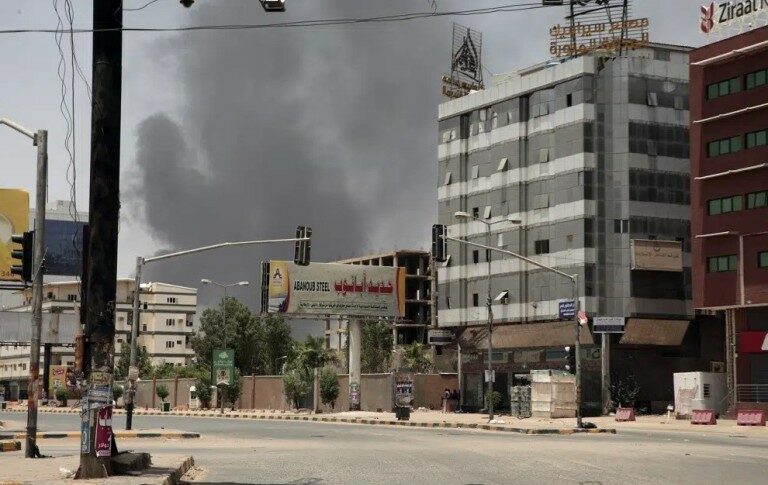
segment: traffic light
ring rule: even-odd
[[[302,239],[307,238],[307,240],[299,240],[295,242],[295,248],[294,263],[298,265],[306,266],[310,264],[310,260],[311,240],[310,240],[312,232],[311,228],[303,226],[298,226],[296,232],[296,239]]]
[[[11,265],[11,273],[20,276],[23,282],[31,282],[33,278],[32,272],[33,260],[32,256],[34,240],[34,231],[28,231],[21,234],[16,234],[12,235],[12,243],[21,245],[21,249],[14,249],[11,253],[12,258],[20,260],[21,265]]]
[[[441,224],[436,224],[432,226],[432,255],[436,262],[445,262],[447,257],[447,242],[445,238],[446,234],[446,226]]]
[[[285,11],[285,0],[259,0],[263,8],[267,12],[280,12]]]
[[[575,373],[576,369],[575,348],[572,346],[565,346],[566,358],[566,370],[573,374]]]

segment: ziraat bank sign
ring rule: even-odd
[[[762,13],[768,13],[768,0],[746,0],[739,2],[727,2],[719,3],[713,2],[708,5],[702,5],[700,8],[700,29],[703,33],[708,34],[712,33],[724,27],[739,27],[743,30],[754,26],[748,24],[757,16]]]

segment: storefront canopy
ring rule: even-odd
[[[575,324],[571,322],[556,321],[550,322],[523,324],[494,325],[493,330],[492,343],[494,349],[508,349],[546,347],[561,347],[572,345],[575,340]],[[462,348],[487,349],[487,328],[483,327],[466,328],[459,339]],[[592,335],[588,328],[582,326],[580,336],[580,344],[585,345],[590,345],[594,343]]]
[[[626,324],[625,330],[620,340],[620,344],[631,345],[677,346],[681,345],[687,331],[690,322],[686,320],[670,320],[629,318]]]

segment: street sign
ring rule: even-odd
[[[98,409],[97,414],[97,420],[95,434],[95,449],[97,457],[111,457],[112,429],[112,406],[105,406]]]
[[[442,345],[446,345],[450,344],[453,340],[453,331],[448,329],[428,329],[428,344],[437,346]]]
[[[495,382],[495,370],[489,371],[490,370],[485,370],[484,372],[485,382]]]
[[[234,361],[234,349],[214,349],[213,354],[212,362],[213,382],[217,385],[232,385],[234,381],[235,366]]]
[[[596,333],[623,333],[625,325],[625,317],[595,317],[593,321],[593,331]]]
[[[573,300],[563,300],[558,302],[558,314],[559,318],[564,320],[569,319],[574,319],[576,315],[576,302]]]

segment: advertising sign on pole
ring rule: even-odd
[[[623,333],[625,325],[625,317],[595,317],[593,321],[593,331],[596,333]]]
[[[88,401],[84,400],[81,412],[81,453],[90,453],[90,435],[89,437],[90,430],[89,426],[92,414],[92,412],[88,405]]]
[[[45,220],[45,274],[52,275],[81,276],[82,270],[83,227],[86,223],[67,220]]]
[[[11,273],[12,260],[11,253],[14,246],[11,237],[14,234],[20,234],[28,230],[29,220],[29,195],[27,191],[16,189],[0,189],[0,280],[11,281],[19,281],[19,276]]]
[[[576,315],[576,302],[573,300],[564,300],[558,302],[558,318],[565,320],[574,319]]]
[[[64,365],[50,365],[49,368],[49,390],[48,388],[49,397],[55,397],[55,391],[59,388],[66,387],[66,382],[67,376],[68,366]]]
[[[112,427],[112,406],[105,406],[98,409],[97,420],[95,434],[95,451],[97,457],[111,457]]]
[[[313,263],[307,266],[302,266],[286,261],[271,261],[269,265],[270,272],[268,283],[268,312],[273,313],[319,315],[337,315],[379,317],[390,317],[403,316],[405,311],[405,268],[396,267],[368,266],[333,263]]]
[[[212,363],[213,381],[215,385],[232,385],[234,382],[235,367],[234,354],[234,349],[214,349],[213,354]]]

